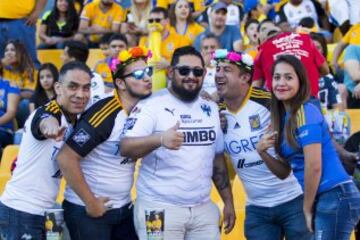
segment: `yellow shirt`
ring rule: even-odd
[[[176,32],[173,28],[170,28],[168,36],[164,39],[162,39],[161,46],[161,56],[165,58],[166,60],[170,62],[174,51],[177,48],[189,45],[191,45],[191,41],[188,37],[184,37],[177,33]],[[142,37],[140,40],[139,45],[141,46],[148,47],[148,37]]]
[[[85,6],[81,14],[81,19],[89,21],[89,26],[93,26],[96,25],[106,29],[111,30],[113,24],[119,24],[125,20],[125,12],[122,7],[115,3],[114,2],[112,6],[107,12],[103,12],[100,8],[100,1],[95,1],[86,5]],[[94,42],[98,42],[102,36],[95,34],[91,35],[90,36],[90,40]]]
[[[35,0],[18,0],[14,1],[8,0],[0,0],[0,18],[15,19],[19,19],[27,17],[32,11],[35,6]]]
[[[205,30],[200,24],[193,22],[195,23],[189,24],[187,28],[185,34],[178,33],[183,39],[184,37],[183,41],[188,41],[190,38],[191,44],[190,42],[191,46],[195,40],[197,36]],[[171,27],[171,31],[176,31],[174,27]]]
[[[94,69],[95,72],[99,74],[102,78],[104,82],[105,86],[110,87],[114,87],[113,82],[113,80],[111,70],[108,65],[106,61],[107,60],[100,60],[96,65]]]
[[[195,12],[200,11],[201,11],[205,10],[204,1],[202,0],[188,0],[188,1],[192,6],[193,4],[194,10]],[[176,2],[176,0],[156,0],[156,2],[155,6],[158,7],[162,7],[166,9],[168,9],[170,4],[172,4]]]
[[[358,23],[351,27],[344,37],[342,39],[343,42],[348,44],[355,45],[360,45],[360,23]]]
[[[257,47],[255,47],[251,45],[246,45],[243,47],[243,51],[248,54],[249,54],[254,60],[258,52]]]
[[[10,69],[3,68],[3,73],[2,77],[7,80],[9,80],[11,84],[15,85],[21,89],[19,90],[34,90],[35,88],[35,81],[36,71],[34,71],[34,74],[33,79],[31,82],[29,75],[26,73],[21,73],[23,74],[14,71],[8,70]]]
[[[160,231],[162,226],[162,221],[160,219],[152,221],[152,226],[154,230],[156,230]]]

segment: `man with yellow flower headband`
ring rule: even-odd
[[[130,192],[133,182],[135,163],[132,159],[121,157],[119,147],[120,137],[123,133],[124,126],[128,127],[134,124],[133,119],[128,118],[128,114],[139,100],[145,98],[151,94],[152,84],[151,78],[152,74],[152,68],[147,66],[147,61],[151,54],[150,50],[140,47],[135,47],[120,52],[117,65],[113,75],[115,89],[113,95],[98,101],[83,114],[72,134],[60,152],[57,159],[62,172],[68,184],[63,205],[64,211],[64,218],[73,240],[88,239],[101,240],[120,239],[128,240],[137,239],[133,224],[133,213]]]

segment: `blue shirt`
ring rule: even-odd
[[[319,194],[332,188],[338,184],[351,179],[344,170],[337,153],[332,143],[331,137],[328,128],[328,126],[323,116],[317,107],[307,101],[298,111],[298,127],[296,130],[296,140],[299,148],[295,149],[290,146],[285,139],[284,135],[282,136],[281,153],[286,160],[290,163],[294,174],[304,190],[304,157],[303,148],[308,145],[319,143],[321,144],[321,160],[322,172],[320,182],[318,189]],[[287,121],[289,116],[285,115],[285,121]]]
[[[220,44],[220,48],[226,49],[229,51],[234,51],[233,46],[233,42],[240,40],[241,40],[241,34],[239,28],[240,27],[234,26],[226,25],[224,30],[222,34],[219,36]],[[207,34],[211,32],[209,27],[203,33],[199,34],[195,40],[194,45],[194,46],[199,52],[201,49],[201,41]]]
[[[8,94],[13,94],[20,95],[20,90],[19,88],[15,86],[11,86],[9,81],[3,80],[5,79],[0,78],[0,117],[4,115],[6,113],[8,104]],[[8,123],[1,125],[0,126],[1,129],[5,129],[7,131],[13,131],[13,123],[14,122],[10,121]]]
[[[344,62],[345,62],[349,60],[356,60],[356,61],[360,62],[360,46],[356,45],[350,45],[345,49]],[[357,85],[355,81],[352,80],[349,74],[345,68],[344,75],[344,83],[347,89],[351,92],[353,92],[354,89],[356,85]]]

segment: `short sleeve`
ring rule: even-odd
[[[56,118],[60,126],[61,120],[61,113],[60,109],[57,104],[53,101],[48,104],[37,109],[35,112],[31,122],[31,131],[33,136],[38,140],[44,140],[46,139],[43,135],[40,130],[40,124],[42,120],[49,117],[53,117]]]
[[[154,107],[147,104],[143,104],[140,102],[132,111],[126,122],[124,129],[125,135],[127,137],[138,137],[147,136],[151,135],[154,131],[157,122],[156,113],[152,108]]]
[[[344,57],[344,61],[351,60],[355,60],[359,61],[360,57],[360,47],[355,45],[351,45],[346,48]]]
[[[49,23],[49,17],[51,13],[51,11],[48,11],[44,13],[42,18],[41,19],[41,24],[48,25]]]
[[[9,86],[7,90],[8,92],[8,94],[13,94],[20,95],[20,89],[16,86],[12,86],[10,83]]]
[[[216,147],[215,151],[217,155],[218,154],[223,153],[225,148],[224,143],[224,136],[222,131],[219,127],[219,129],[217,133],[216,143]]]
[[[317,143],[322,143],[322,124],[324,123],[324,119],[319,109],[315,106],[309,103],[307,103],[300,108],[297,114],[297,126],[298,124],[297,133],[297,138],[301,147],[312,144]]]
[[[92,4],[88,4],[86,5],[85,5],[82,12],[80,16],[80,19],[88,20],[91,19],[92,13],[92,7],[91,9]]]

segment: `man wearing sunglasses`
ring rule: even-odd
[[[60,152],[57,159],[60,167],[69,187],[65,190],[65,199],[63,203],[65,221],[73,240],[96,240],[100,239],[104,240],[117,239],[132,240],[137,238],[133,224],[133,217],[130,190],[132,186],[135,163],[132,159],[120,156],[119,142],[125,126],[132,124],[132,120],[127,118],[128,114],[139,99],[145,98],[151,94],[152,84],[151,80],[152,68],[147,66],[146,62],[149,55],[148,50],[138,47],[122,51],[119,55],[119,62],[114,74],[114,95],[98,101],[84,114],[63,148]]]
[[[165,239],[177,240],[188,239],[194,239],[215,240],[220,239],[219,228],[219,211],[217,207],[210,199],[210,192],[213,180],[224,202],[224,220],[226,233],[231,231],[234,225],[235,219],[234,209],[227,171],[223,155],[223,137],[219,122],[218,108],[215,103],[199,98],[199,93],[206,73],[203,59],[200,53],[192,47],[188,46],[175,50],[168,73],[168,77],[171,81],[171,86],[167,89],[162,90],[146,100],[140,101],[135,110],[130,114],[133,124],[129,126],[121,143],[121,154],[134,159],[143,158],[137,182],[137,199],[134,210],[134,223],[140,240],[147,240],[147,232],[145,221],[147,212],[162,208],[165,217],[163,221],[164,229],[161,233]]]

